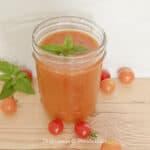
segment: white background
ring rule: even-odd
[[[9,59],[18,63],[26,65],[34,70],[34,62],[32,58],[31,51],[31,39],[32,31],[36,24],[45,18],[49,16],[66,15],[72,15],[83,16],[93,20],[103,27],[107,35],[108,42],[107,49],[108,53],[104,63],[105,67],[109,69],[115,77],[117,68],[121,66],[129,66],[133,68],[136,72],[136,76],[141,77],[150,77],[150,0],[0,0],[0,57],[4,58]]]

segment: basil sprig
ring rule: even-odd
[[[65,39],[63,44],[62,45],[56,44],[41,45],[40,48],[41,48],[46,51],[57,55],[70,56],[70,55],[79,54],[84,52],[88,50],[87,48],[81,45],[77,45],[73,43],[73,40],[71,36],[69,35],[67,35]]]
[[[18,66],[10,63],[6,61],[0,61],[0,80],[4,82],[3,88],[2,89],[0,93],[0,99],[4,99],[8,97],[13,95],[16,91],[23,92],[29,94],[34,94],[34,92],[31,81],[24,72],[22,72]]]

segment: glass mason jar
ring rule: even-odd
[[[65,121],[74,121],[80,119],[84,119],[95,111],[96,103],[97,98],[99,90],[99,83],[103,59],[106,53],[105,48],[106,38],[103,30],[93,22],[83,18],[70,16],[65,16],[61,17],[49,18],[41,23],[34,29],[33,34],[33,56],[35,60],[39,89],[41,97],[41,100],[46,110],[50,117],[59,118]],[[95,39],[98,44],[98,48],[87,53],[81,55],[71,56],[60,56],[43,51],[40,47],[39,44],[43,38],[55,32],[63,31],[66,30],[74,30],[83,32],[89,35]]]

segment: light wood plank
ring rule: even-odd
[[[31,149],[65,149],[96,150],[100,150],[100,145],[104,139],[109,138],[115,138],[120,141],[123,145],[123,150],[149,150],[150,144],[150,94],[149,90],[150,84],[150,79],[137,79],[131,87],[123,86],[118,82],[116,92],[112,96],[100,95],[97,105],[97,111],[91,116],[88,119],[92,127],[97,131],[98,135],[97,143],[86,143],[90,141],[77,139],[73,131],[73,124],[65,124],[65,129],[63,134],[59,136],[54,137],[48,133],[47,129],[47,125],[50,119],[45,112],[42,106],[40,101],[40,97],[37,86],[37,82],[33,82],[37,93],[33,96],[26,95],[21,93],[16,93],[15,97],[18,101],[18,109],[17,113],[7,118],[4,114],[0,113],[0,149]]]
[[[54,137],[49,134],[47,130],[47,124],[42,127],[38,127],[38,125],[33,126],[29,128],[24,127],[18,128],[11,127],[11,124],[5,128],[6,127],[2,127],[0,130],[0,148],[6,148],[11,149],[12,147],[20,149],[23,148],[29,149],[34,148],[32,149],[39,148],[57,148],[55,149],[64,148],[68,148],[66,147],[81,149],[96,149],[98,150],[103,139],[108,138],[115,138],[119,140],[123,145],[125,150],[147,150],[150,146],[150,119],[149,114],[140,114],[142,113],[134,114],[125,114],[105,113],[99,113],[94,117],[89,118],[89,121],[91,125],[95,130],[98,134],[99,138],[98,139],[98,143],[96,144],[89,144],[84,142],[90,142],[88,141],[83,141],[79,139],[77,139],[73,133],[73,125],[67,125],[63,134],[57,137]],[[41,120],[41,118],[39,118],[39,123]],[[63,144],[59,143],[63,142]],[[66,142],[67,144],[64,143]]]

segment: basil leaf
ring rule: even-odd
[[[66,35],[68,36],[66,37],[63,45],[63,49],[67,49],[68,50],[72,49],[74,44],[73,45],[73,40],[71,36],[70,35]]]
[[[19,77],[17,79],[16,77],[16,82],[14,86],[14,89],[17,91],[26,93],[30,94],[34,94],[34,89],[32,88],[31,81],[26,77],[21,77],[23,78]]]
[[[79,45],[74,45],[72,49],[73,50],[77,52],[83,52],[87,51],[87,48],[83,46]]]
[[[7,81],[11,79],[11,76],[7,74],[4,74],[0,75],[0,80],[3,81]]]
[[[10,62],[4,61],[0,61],[0,72],[6,73],[9,74],[16,74],[20,71],[19,70],[18,66],[17,66],[13,64],[8,63]]]
[[[12,85],[12,83],[11,85],[12,80],[7,80],[9,81],[6,81],[0,94],[0,99],[4,99],[8,97],[13,95],[15,91],[15,90]]]
[[[39,46],[44,50],[55,54],[60,54],[62,51],[62,46],[61,45],[51,44],[49,45],[43,45]]]
[[[26,73],[23,72],[19,72],[19,73],[16,78],[17,78],[17,80],[21,78],[25,78],[24,77],[28,78]]]
[[[72,49],[71,49],[69,53],[70,55],[83,53],[84,52],[88,50],[86,47],[79,45],[74,45]]]
[[[53,44],[43,45],[40,46],[42,49],[48,52],[50,52],[57,55],[61,55],[65,56],[72,55],[78,53],[82,53],[86,51],[87,49],[86,47],[79,45],[75,45],[73,42],[73,40],[71,36],[69,35],[67,35],[64,41],[64,44],[62,45]]]

